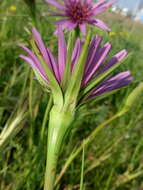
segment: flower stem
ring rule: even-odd
[[[64,165],[57,179],[56,178],[55,186],[57,185],[63,176],[69,166],[72,162],[83,149],[83,147],[87,146],[90,142],[91,144],[91,142],[98,133],[101,130],[110,123],[119,117],[120,117],[125,114],[128,110],[124,109],[114,115],[110,118],[105,121],[95,128],[93,131],[83,142],[77,149],[77,150],[72,153],[71,154]]]
[[[55,153],[55,152],[50,150],[50,151],[47,152],[47,157],[46,168],[45,177],[45,181],[44,190],[53,190],[54,186],[56,172],[57,162],[58,157]]]
[[[71,124],[74,118],[74,116],[72,112],[59,110],[57,107],[58,106],[53,106],[53,107],[50,112],[49,126],[48,131],[48,136],[47,157],[46,166],[45,179],[44,190],[53,190],[55,181],[56,170],[57,166],[58,159],[64,140],[71,128]]]

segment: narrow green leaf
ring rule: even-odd
[[[33,68],[34,73],[37,79],[41,85],[42,86],[48,90],[49,88],[48,82],[47,84],[45,81],[41,76],[37,70]]]
[[[70,81],[71,71],[72,55],[73,50],[76,38],[76,32],[74,29],[71,33],[70,31],[69,37],[67,51],[67,57],[65,69],[62,83],[63,89],[66,89],[67,87],[68,82]]]
[[[70,81],[68,85],[69,85],[66,92],[65,97],[65,106],[69,106],[69,104],[72,104],[73,108],[74,106],[79,92],[82,79],[84,71],[84,68],[86,61],[88,50],[87,52],[91,37],[91,32],[89,31],[85,42],[83,47],[82,52],[80,56],[79,60],[72,74],[71,80]]]
[[[83,146],[82,159],[81,172],[80,186],[80,190],[83,190],[83,188],[84,182],[83,184],[84,178],[84,167],[85,157],[84,159],[85,155],[85,147]]]

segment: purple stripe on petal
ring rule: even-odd
[[[62,5],[56,1],[54,0],[46,0],[44,1],[52,5],[61,10],[66,10],[66,7],[65,9],[64,5]]]
[[[50,62],[49,57],[47,53],[47,50],[43,42],[40,34],[36,29],[37,28],[32,28],[32,33],[34,37],[36,43],[39,49],[41,54],[43,57],[45,62],[52,71],[52,67]]]
[[[64,35],[60,27],[58,29],[58,63],[60,76],[60,80],[62,80],[63,75],[65,68],[66,60],[67,52],[66,43],[64,37]]]

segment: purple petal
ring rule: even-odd
[[[91,14],[95,16],[106,10],[106,7],[102,7],[102,6],[98,8],[96,8],[91,10]]]
[[[129,84],[133,79],[133,77],[131,77],[131,75],[129,71],[124,72],[120,73],[115,76],[108,79],[105,79],[101,84],[97,86],[90,96],[91,97],[99,96],[99,95],[109,92],[113,90],[119,89]]]
[[[88,3],[87,4],[89,5],[94,1],[92,0],[84,0],[84,4]]]
[[[104,11],[115,3],[117,0],[113,0],[109,2],[106,1],[106,0],[102,0],[100,1],[94,5],[91,11],[95,16],[98,14],[99,14]]]
[[[81,31],[83,35],[86,35],[86,24],[79,24],[80,31]]]
[[[102,6],[106,1],[107,0],[99,0],[99,2],[95,3],[96,4],[92,7],[95,8]]]
[[[100,13],[107,9],[105,5],[107,3],[106,0],[102,0],[100,1],[93,6],[90,12],[90,14],[95,16]]]
[[[64,0],[64,3],[66,7],[70,6],[70,5],[72,2],[72,0]]]
[[[111,6],[119,0],[113,0],[111,1],[106,3],[104,6],[107,8]]]
[[[94,75],[97,70],[103,63],[107,57],[107,54],[108,56],[110,49],[111,51],[111,45],[112,47],[111,43],[107,43],[103,46],[104,47],[100,49],[96,55],[96,52],[93,60],[90,65],[89,69],[87,71],[84,76],[83,83],[83,85],[87,84],[89,81]]]
[[[78,26],[77,25],[77,24],[72,21],[73,20],[68,19],[66,20],[60,20],[56,22],[57,25],[61,27],[62,31],[63,30],[66,28],[70,31]],[[58,31],[57,29],[56,34]]]
[[[58,63],[60,76],[60,80],[61,80],[64,72],[66,61],[67,52],[66,43],[64,37],[64,35],[60,27],[58,29],[58,37],[59,35],[58,42]]]
[[[113,57],[109,62],[102,67],[98,74],[98,75],[104,72],[109,69],[117,63],[123,60],[128,54],[129,53],[125,50],[123,50],[121,51],[115,55]]]
[[[113,85],[120,80],[125,79],[130,76],[131,76],[131,73],[128,71],[124,71],[126,72],[122,72],[112,77],[111,77],[104,79],[105,80],[100,83],[102,84],[99,84],[96,88],[100,89],[98,88],[105,86]]]
[[[96,26],[104,30],[111,31],[111,30],[104,22],[99,19],[91,19],[93,20],[89,20],[89,24],[91,24]]]
[[[41,54],[43,57],[45,62],[52,71],[52,68],[49,57],[47,53],[47,50],[42,40],[41,36],[37,30],[35,29],[37,28],[33,28],[32,31],[32,33],[34,37],[36,43],[39,49]]]
[[[61,10],[66,10],[66,8],[62,5],[56,1],[54,0],[46,0],[44,1],[52,5]]]
[[[55,59],[50,50],[50,49],[47,48],[47,52],[48,52],[51,63],[53,70],[55,76],[58,82],[60,82],[60,77],[58,68],[58,64],[56,63]]]
[[[100,45],[102,38],[100,36],[96,35],[92,40],[90,45],[88,53],[87,62],[85,69],[85,74],[86,74],[89,68],[94,60],[97,53],[97,51]]]
[[[38,72],[39,70],[39,69],[33,61],[32,59],[26,56],[22,55],[19,56],[19,57],[29,63],[31,67],[37,70]]]
[[[40,73],[44,76],[46,77],[44,78],[47,78],[44,70],[41,65],[39,60],[38,59],[34,54],[33,52],[23,45],[22,44],[18,44],[30,57],[32,60],[34,64],[37,69],[37,71],[38,69]]]
[[[46,75],[43,69],[42,71],[41,68],[36,65],[32,59],[26,56],[22,55],[20,55],[20,59],[21,58],[31,65],[32,68],[38,71],[38,72],[45,81],[48,82],[47,76]]]

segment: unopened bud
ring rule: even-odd
[[[143,82],[141,83],[131,92],[126,101],[125,104],[124,108],[129,109],[135,106],[135,104],[136,106],[138,102],[140,99],[142,95],[143,97]]]

